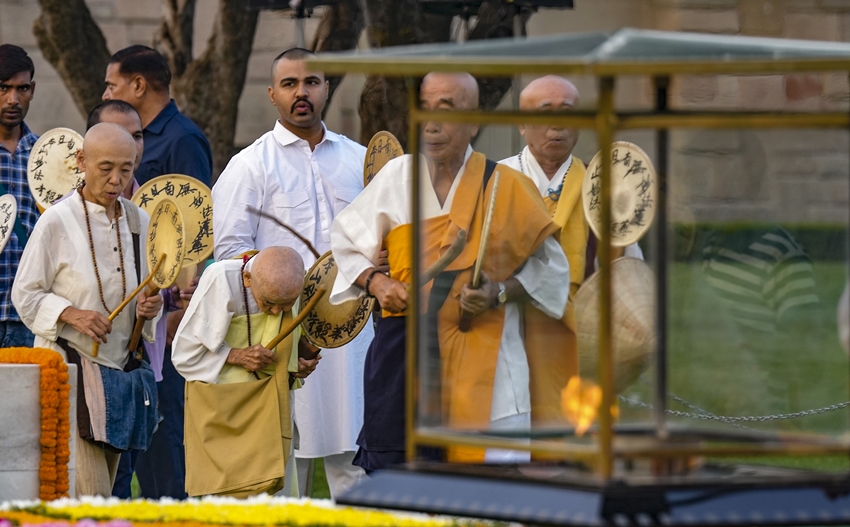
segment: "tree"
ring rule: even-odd
[[[172,70],[172,95],[183,112],[195,121],[209,138],[213,152],[215,173],[220,173],[232,155],[238,104],[243,88],[258,15],[257,11],[246,11],[244,0],[220,0],[212,33],[204,53],[195,60],[192,55],[192,37],[196,0],[163,0],[165,11],[159,32],[153,39],[153,44],[167,59]],[[42,11],[34,26],[34,34],[45,57],[55,68],[70,92],[78,109],[84,116],[99,102],[104,89],[103,80],[110,55],[102,33],[83,0],[39,0]]]

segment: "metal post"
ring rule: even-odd
[[[598,254],[600,266],[600,309],[598,378],[602,391],[602,399],[599,411],[599,429],[600,461],[598,468],[604,480],[610,479],[613,471],[613,420],[611,411],[615,400],[613,376],[613,361],[611,345],[611,245],[611,193],[610,189],[612,144],[616,123],[616,116],[614,106],[614,91],[615,81],[613,77],[601,77],[597,119],[597,132],[602,161],[600,173],[601,181],[601,221]]]
[[[302,48],[306,48],[305,21],[307,15],[303,6],[299,5],[295,10],[294,16],[296,28],[296,46]]]
[[[654,422],[658,439],[666,439],[668,435],[666,418],[668,387],[668,357],[667,310],[668,258],[667,235],[668,231],[667,218],[667,181],[669,150],[669,128],[660,128],[656,131],[657,141],[657,157],[656,161],[658,190],[656,216],[656,225],[654,241],[654,257],[657,275],[656,321],[657,343]],[[656,113],[667,113],[669,98],[668,89],[670,80],[668,76],[653,77],[655,96]]]
[[[416,455],[416,444],[415,435],[417,411],[416,405],[417,367],[419,339],[419,311],[420,263],[419,259],[421,238],[419,227],[420,207],[418,190],[420,186],[419,153],[420,125],[417,113],[419,105],[417,87],[414,78],[408,77],[406,81],[408,93],[408,151],[412,158],[412,192],[410,197],[411,215],[413,222],[411,251],[412,273],[406,325],[406,407],[405,416],[406,458],[408,462],[414,460]]]

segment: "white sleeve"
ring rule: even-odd
[[[23,322],[34,334],[51,341],[55,341],[64,327],[64,322],[59,322],[59,317],[66,308],[74,305],[69,300],[50,292],[57,272],[57,266],[52,257],[55,248],[62,246],[64,232],[58,225],[51,228],[51,217],[44,221],[44,217],[36,224],[22,255],[12,289],[12,301]]]
[[[373,179],[349,206],[340,212],[335,219],[331,233],[331,248],[339,270],[329,299],[333,305],[360,297],[362,290],[353,283],[366,269],[377,265],[377,259],[385,238],[392,228],[409,221],[409,209],[408,164],[402,160],[410,155],[391,160]]]
[[[531,297],[531,303],[550,317],[558,319],[562,317],[568,300],[570,283],[569,276],[569,263],[559,243],[552,235],[545,239],[543,244],[529,257],[520,271],[514,275]]]
[[[234,257],[246,251],[254,249],[260,219],[258,215],[246,212],[249,207],[262,208],[263,201],[262,174],[257,174],[241,156],[238,155],[232,158],[212,188],[213,215],[214,257],[217,261]]]
[[[177,371],[188,381],[202,381],[208,383],[215,383],[231,349],[224,341],[234,312],[224,269],[210,267],[203,275],[175,334],[172,346],[172,361]]]
[[[636,242],[626,247],[624,252],[624,256],[636,258],[644,261],[644,256],[641,247]]]

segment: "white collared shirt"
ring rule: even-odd
[[[365,147],[325,128],[323,140],[311,151],[309,144],[276,122],[275,127],[232,158],[212,189],[215,260],[230,258],[248,250],[277,245],[289,246],[298,251],[308,267],[316,260],[307,247],[293,235],[271,221],[246,212],[250,206],[273,215],[312,242],[320,254],[330,249],[330,232],[335,216],[363,190],[362,176]]]

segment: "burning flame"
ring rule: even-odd
[[[595,382],[588,380],[583,380],[577,375],[573,375],[561,393],[561,404],[564,417],[577,428],[575,432],[578,437],[582,436],[593,423],[597,416],[602,399],[602,390]],[[612,416],[616,419],[619,414],[617,406],[615,402],[611,409]]]

